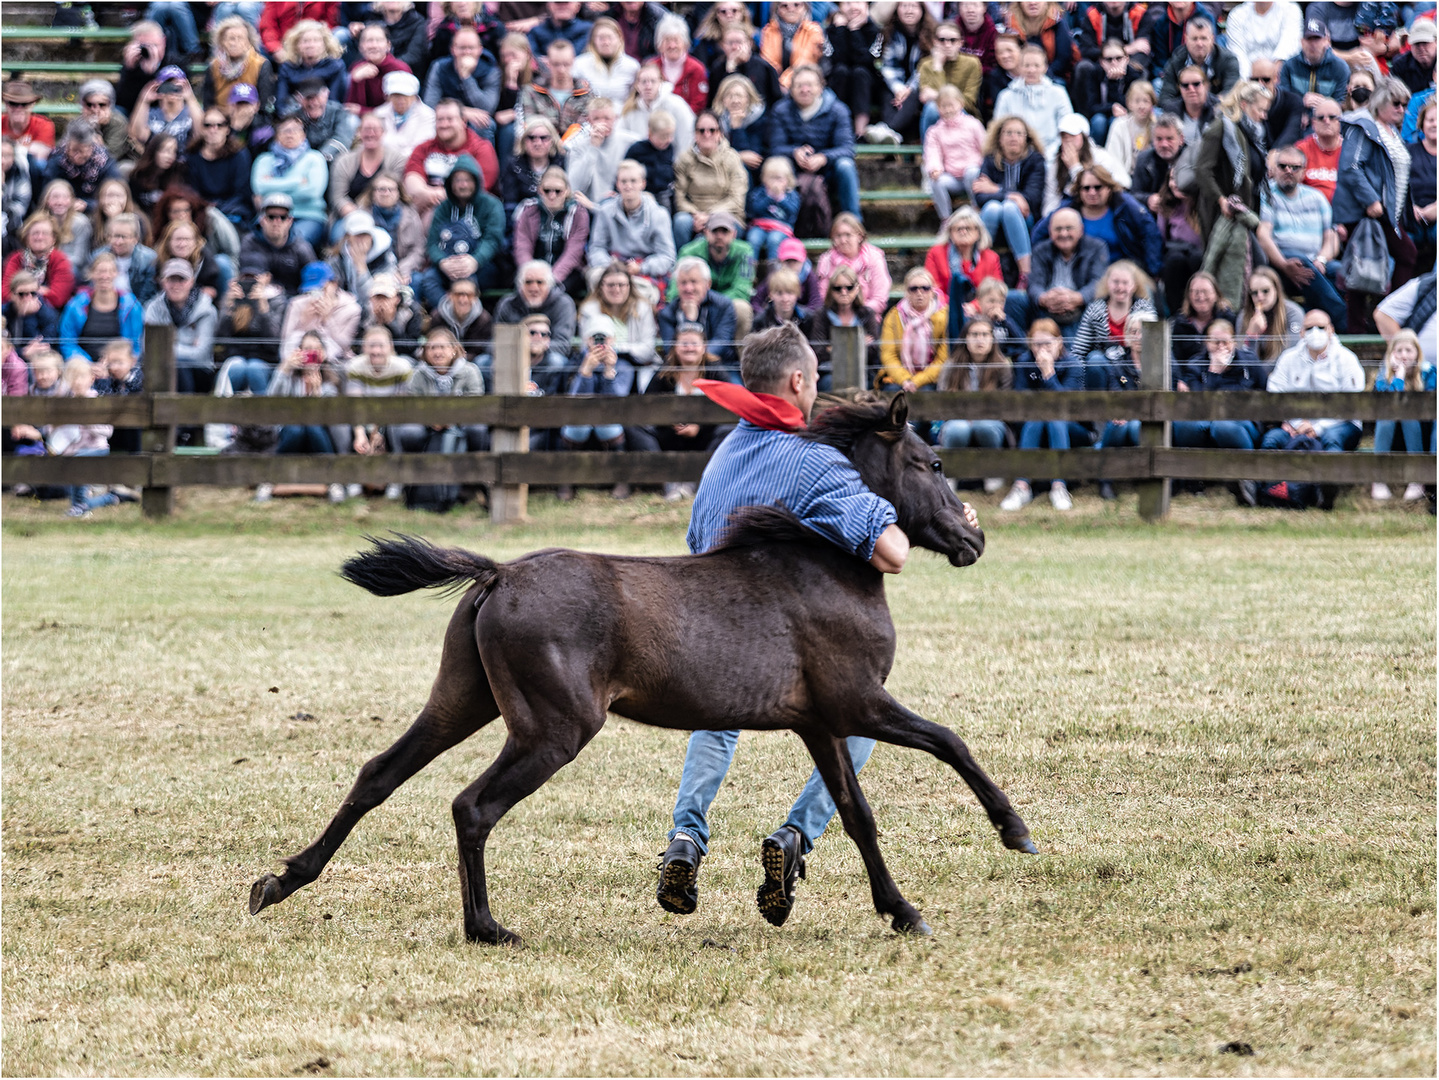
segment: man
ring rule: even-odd
[[[1225,34],[1227,46],[1239,62],[1241,78],[1251,78],[1254,60],[1265,58],[1280,64],[1299,51],[1304,15],[1300,5],[1293,0],[1263,1],[1250,0],[1230,10],[1226,17]]]
[[[940,89],[944,84],[955,85],[961,92],[965,113],[978,117],[983,73],[979,59],[962,52],[962,32],[956,23],[945,22],[935,30],[933,60],[943,65],[942,70],[936,70],[932,63],[924,63],[920,69],[919,99],[922,104],[921,123],[921,143],[931,126],[939,121],[937,98]]]
[[[341,103],[330,100],[330,88],[324,79],[310,78],[301,81],[296,88],[300,103],[299,112],[305,131],[308,144],[323,156],[328,164],[332,164],[337,157],[349,151],[359,125],[359,116],[346,110]]]
[[[11,80],[5,83],[3,91],[0,95],[3,99],[5,116],[3,129],[0,134],[16,143],[18,151],[26,157],[29,164],[42,168],[55,145],[56,137],[54,123],[35,113],[33,107],[41,98],[27,82]]]
[[[128,135],[127,123],[113,111],[115,93],[113,83],[104,79],[93,79],[82,84],[78,96],[83,112],[83,117],[95,127],[111,160],[117,162],[128,160],[135,156]]]
[[[1321,309],[1306,312],[1301,342],[1281,353],[1266,386],[1270,393],[1359,393],[1365,389],[1365,374],[1356,356],[1337,341],[1329,315]],[[1353,420],[1327,419],[1291,419],[1265,434],[1260,449],[1280,449],[1297,434],[1317,438],[1325,452],[1352,451],[1357,447],[1361,433],[1361,426]]]
[[[710,458],[696,495],[687,540],[691,553],[707,552],[721,542],[730,514],[740,506],[781,504],[817,533],[886,573],[899,573],[907,560],[909,541],[896,524],[894,506],[865,488],[852,464],[837,451],[793,434],[808,418],[817,395],[818,370],[815,355],[797,327],[787,324],[756,334],[746,343],[741,364],[742,381],[758,406],[771,405],[768,415],[741,403],[741,421]],[[690,738],[674,811],[674,828],[660,866],[657,900],[664,909],[679,914],[693,913],[698,902],[697,873],[710,841],[706,815],[732,760],[739,732],[699,731]],[[816,770],[781,828],[763,842],[764,881],[755,897],[762,913],[773,925],[783,925],[793,907],[795,882],[804,872],[804,859],[834,814],[834,803]],[[850,738],[847,749],[856,770],[862,768],[874,746],[872,739]],[[977,526],[971,507],[965,506],[966,520]]]
[[[427,331],[440,327],[450,330],[465,349],[467,356],[471,359],[488,350],[493,337],[491,316],[483,310],[475,283],[468,278],[460,278],[452,282],[447,293],[434,308],[426,326]]]
[[[1215,117],[1217,100],[1209,88],[1209,83],[1202,69],[1191,67],[1180,71],[1177,80],[1180,98],[1180,106],[1174,114],[1179,120],[1185,143],[1198,143],[1202,140],[1203,134]]]
[[[1285,281],[1288,292],[1302,294],[1306,308],[1320,307],[1329,314],[1333,324],[1343,330],[1347,324],[1346,304],[1326,277],[1326,267],[1339,251],[1339,242],[1333,226],[1331,204],[1317,191],[1299,182],[1307,164],[1304,153],[1292,145],[1275,151],[1271,156],[1274,181],[1261,196],[1260,225],[1255,236],[1271,265]]]
[[[1049,218],[1049,239],[1038,243],[1034,249],[1028,291],[1034,317],[1051,317],[1058,323],[1066,340],[1071,340],[1078,330],[1079,319],[1084,309],[1095,297],[1095,290],[1109,262],[1108,245],[1101,239],[1084,235],[1083,219],[1075,208],[1062,208]]]
[[[531,316],[542,315],[548,320],[549,332],[543,364],[533,364],[531,378],[546,395],[564,394],[564,378],[570,367],[570,356],[577,324],[575,303],[554,280],[552,268],[540,260],[533,260],[520,267],[516,279],[516,292],[504,296],[495,308],[494,321],[497,325],[523,324]],[[489,363],[485,361],[484,368],[489,392]],[[542,442],[537,448],[545,448]]]
[[[495,58],[482,47],[479,35],[471,26],[457,29],[451,40],[450,56],[430,66],[423,97],[424,103],[433,109],[441,100],[452,99],[460,102],[465,123],[493,140],[495,133],[493,114],[498,106],[501,87],[501,71]]]
[[[143,88],[156,78],[162,68],[181,64],[181,57],[169,48],[163,29],[155,22],[146,20],[136,23],[131,30],[130,37],[122,53],[122,65],[115,92],[115,105],[127,114],[133,114],[136,103]]]
[[[854,160],[853,123],[849,109],[830,91],[824,88],[824,78],[819,68],[813,65],[801,65],[794,69],[789,95],[769,110],[765,134],[767,156],[788,156],[801,173],[824,174],[828,183],[833,186],[840,209],[860,216],[859,182]]]
[[[1300,52],[1286,60],[1281,70],[1280,85],[1302,96],[1306,107],[1311,111],[1317,108],[1324,99],[1342,103],[1346,96],[1350,71],[1349,66],[1337,56],[1331,47],[1328,27],[1321,19],[1311,18],[1306,21]]]
[[[550,44],[559,37],[567,40],[577,52],[585,47],[592,26],[591,22],[578,18],[581,4],[575,0],[551,0],[546,4],[547,16],[528,33],[533,55],[538,56],[546,55]]]
[[[1146,205],[1151,214],[1158,214],[1159,196],[1167,186],[1170,172],[1185,145],[1183,126],[1177,117],[1162,113],[1154,122],[1151,146],[1140,153],[1135,161],[1131,187],[1131,194]]]
[[[1339,160],[1342,149],[1341,108],[1337,102],[1325,98],[1311,111],[1312,132],[1297,143],[1296,147],[1305,157],[1307,163],[1302,183],[1320,192],[1332,205],[1337,187]]]
[[[1200,68],[1204,73],[1210,90],[1215,96],[1223,96],[1240,80],[1239,63],[1232,53],[1217,44],[1213,22],[1204,14],[1195,14],[1185,23],[1184,42],[1170,57],[1164,68],[1160,104],[1163,111],[1178,112],[1181,102],[1181,94],[1176,85],[1181,72],[1190,67]]]
[[[498,162],[493,145],[465,126],[462,113],[463,106],[457,101],[446,99],[435,107],[435,138],[419,143],[412,152],[407,163],[404,178],[404,186],[422,220],[426,220],[433,210],[446,196],[445,182],[461,156],[468,155],[479,167],[485,190],[493,191],[498,182]]]
[[[139,216],[132,213],[120,213],[111,218],[106,228],[106,246],[96,249],[91,257],[106,251],[115,258],[118,271],[115,284],[118,290],[131,293],[142,306],[154,296],[158,288],[155,276],[158,255],[154,250],[140,243],[141,227]]]
[[[493,283],[496,271],[496,257],[502,249],[504,238],[504,211],[499,199],[480,188],[480,170],[472,157],[462,154],[443,185],[447,196],[434,210],[427,234],[426,249],[431,266],[420,276],[419,291],[426,306],[433,308],[445,295],[454,281],[467,278],[479,288]]]
[[[1213,14],[1205,7],[1193,2],[1173,2],[1165,4],[1149,4],[1140,25],[1140,32],[1148,39],[1149,69],[1152,77],[1157,78],[1163,73],[1173,53],[1182,46],[1188,22],[1196,13],[1208,14],[1213,20]]]
[[[392,72],[384,76],[382,85],[387,101],[373,111],[381,118],[386,130],[386,145],[402,151],[406,158],[422,143],[435,137],[435,112],[419,99],[420,83],[412,73]]]
[[[751,302],[754,289],[755,259],[753,249],[746,241],[737,239],[741,227],[732,214],[722,211],[709,215],[703,236],[696,238],[679,250],[678,257],[694,256],[704,260],[711,272],[712,287],[734,303],[736,320],[735,335],[738,340],[744,340],[753,324],[753,309]],[[666,299],[672,303],[678,296],[678,283],[671,279]]]
[[[604,267],[614,260],[624,262],[631,273],[654,279],[664,279],[674,270],[676,257],[670,217],[644,189],[646,176],[643,166],[626,158],[618,167],[616,181],[619,198],[603,203],[592,212],[587,259],[591,277],[597,280]]]
[[[1268,88],[1272,93],[1265,125],[1269,147],[1289,146],[1298,142],[1304,132],[1307,109],[1300,95],[1279,85],[1280,62],[1266,58],[1257,58],[1251,62],[1251,78]]]
[[[144,306],[144,322],[146,326],[171,326],[175,328],[174,343],[177,389],[181,393],[208,393],[214,385],[214,367],[213,350],[218,314],[209,296],[195,283],[193,266],[185,259],[173,258],[164,263],[161,270],[160,292]]]
[[[1433,87],[1436,57],[1436,25],[1433,19],[1416,19],[1409,32],[1409,50],[1396,58],[1390,65],[1390,74],[1408,86],[1412,94],[1418,94]]]
[[[709,350],[725,365],[733,369],[738,355],[735,308],[733,301],[713,289],[709,265],[701,258],[690,255],[677,262],[675,273],[676,297],[659,312],[657,323],[660,353],[665,356],[673,344],[680,326],[686,324],[698,324],[704,328]]]
[[[422,333],[423,318],[418,306],[410,301],[408,291],[403,290],[396,275],[391,273],[380,273],[372,276],[366,290],[366,303],[360,326],[361,332],[373,326],[381,326],[389,330],[397,348],[403,343],[416,341]],[[473,290],[473,283],[466,281],[462,283]]]
[[[567,39],[558,38],[550,44],[546,54],[548,71],[532,81],[521,91],[516,104],[516,130],[522,130],[529,119],[542,116],[550,121],[563,138],[586,118],[590,105],[595,98],[587,79],[574,77],[575,48]]]
[[[71,121],[59,146],[47,161],[44,174],[45,183],[61,178],[68,182],[83,209],[89,209],[100,184],[107,179],[118,179],[120,175],[116,165],[100,142],[99,133],[89,121],[80,118]]]
[[[264,198],[256,228],[245,235],[241,244],[240,261],[270,275],[273,282],[283,288],[288,296],[293,297],[298,293],[304,267],[318,261],[313,246],[292,230],[292,198],[282,193],[271,193]]]
[[[1436,275],[1432,268],[1429,273],[1419,276],[1392,293],[1381,302],[1374,312],[1374,321],[1380,334],[1389,342],[1402,329],[1411,329],[1419,336],[1424,362],[1431,367],[1439,363],[1439,331],[1436,327],[1435,315],[1439,300],[1436,290]]]

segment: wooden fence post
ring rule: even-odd
[[[1170,326],[1166,321],[1154,320],[1144,323],[1142,331],[1141,362],[1141,383],[1144,388],[1152,390],[1171,390],[1170,359],[1171,339]],[[1158,521],[1169,513],[1170,493],[1170,479],[1166,477],[1138,482],[1139,512],[1142,519],[1148,521]],[[1172,426],[1170,421],[1141,423],[1140,446],[1169,448],[1171,444]]]
[[[494,356],[493,383],[496,395],[523,396],[527,394],[530,374],[528,329],[515,323],[494,326],[493,335]],[[500,484],[493,485],[490,491],[491,520],[495,523],[520,521],[526,517],[528,484]],[[491,432],[491,446],[494,453],[529,452],[529,427],[512,428],[492,427]]]
[[[145,343],[142,367],[145,392],[149,394],[160,393],[174,393],[177,387],[174,343],[176,330],[171,326],[145,326]],[[141,491],[141,506],[144,517],[154,519],[168,517],[174,509],[174,490],[168,487],[146,485]],[[173,426],[165,427],[150,426],[143,431],[141,447],[143,452],[153,455],[168,455],[174,452],[177,432]],[[153,461],[150,476],[154,475]]]
[[[865,389],[866,383],[865,358],[866,354],[862,326],[831,326],[832,391],[854,388]]]

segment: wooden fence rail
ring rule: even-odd
[[[189,485],[241,486],[297,482],[384,484],[458,483],[491,485],[491,512],[497,521],[523,517],[527,484],[649,483],[699,480],[707,453],[527,453],[528,430],[574,424],[652,425],[732,422],[733,416],[705,398],[672,396],[612,398],[530,397],[520,392],[528,379],[527,347],[518,327],[496,327],[496,395],[459,398],[226,398],[176,394],[167,328],[148,328],[145,363],[151,394],[90,399],[22,397],[0,398],[0,419],[6,426],[93,423],[144,429],[141,453],[79,458],[6,456],[0,469],[4,484],[122,484],[143,488],[146,515],[163,516],[172,510],[174,488]],[[1327,454],[1171,448],[1172,421],[1234,419],[1274,421],[1295,417],[1345,417],[1356,421],[1436,419],[1435,393],[1356,394],[1181,393],[1165,392],[1005,392],[911,394],[910,410],[913,420],[973,419],[1106,421],[1113,418],[1139,419],[1143,430],[1139,447],[1067,451],[991,449],[940,450],[947,475],[961,480],[991,476],[1139,481],[1143,517],[1160,518],[1167,510],[1168,480],[1294,480],[1331,484],[1435,482],[1433,454]],[[209,423],[253,425],[395,423],[490,425],[494,452],[485,454],[277,455],[174,453],[174,428]],[[1163,323],[1146,327],[1143,377],[1149,385],[1168,385],[1168,329]],[[853,367],[856,343],[837,366]]]

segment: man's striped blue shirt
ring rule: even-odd
[[[892,504],[867,489],[852,463],[834,448],[800,438],[792,433],[765,429],[742,419],[708,462],[694,502],[687,540],[691,553],[707,552],[721,541],[730,514],[741,506],[782,504],[810,528],[842,548],[868,561],[883,530],[898,520]]]

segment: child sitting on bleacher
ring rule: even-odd
[[[751,223],[747,239],[757,259],[776,260],[783,240],[794,237],[794,226],[798,216],[801,200],[792,166],[788,157],[772,156],[765,161],[761,171],[761,184],[750,191],[746,205],[746,210]]]
[[[648,138],[631,144],[625,156],[645,166],[646,172],[645,189],[668,214],[674,212],[675,155],[675,118],[665,111],[657,110],[650,114],[648,122]]]

